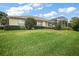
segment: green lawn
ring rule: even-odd
[[[11,56],[15,55],[15,56],[19,55],[23,56],[21,55],[28,55],[33,56],[31,55],[37,56],[35,55],[42,56],[55,56],[55,55],[59,56],[63,55],[61,56],[65,56],[68,55],[66,56],[74,55],[72,56],[79,55],[79,32],[71,31],[63,30],[65,31],[59,31],[47,29],[48,30],[44,29],[42,30],[20,30],[8,31],[0,30],[0,55],[11,55]]]

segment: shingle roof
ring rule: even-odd
[[[43,21],[49,21],[47,19],[35,16],[8,16],[9,18],[20,19],[24,19],[22,20],[29,18],[30,17],[36,19],[34,20]]]

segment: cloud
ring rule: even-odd
[[[71,7],[67,8],[67,12],[69,12],[67,13],[75,11],[77,9],[74,7]]]
[[[16,3],[20,5],[24,4],[26,3]]]
[[[53,11],[50,12],[45,14],[44,13],[44,17],[49,17],[58,15],[57,14],[57,12]]]
[[[38,7],[37,10],[41,10],[45,7]]]
[[[34,9],[38,10],[42,10],[44,8],[45,4],[41,3],[32,3],[28,5],[32,6]]]
[[[53,5],[51,4],[47,3],[49,4],[40,4],[39,3],[38,8],[35,9],[40,10],[44,9],[44,7],[51,7]]]
[[[76,10],[76,8],[74,7],[69,7],[67,8],[60,8],[59,7],[58,12],[63,13],[70,13]]]
[[[42,5],[41,3],[33,3],[32,6],[34,7],[38,7]]]
[[[50,11],[52,12],[42,14],[34,15],[36,16],[48,18],[55,18],[57,16],[57,12],[53,11]]]
[[[28,3],[29,6],[34,7],[39,7],[43,5],[42,3]]]
[[[6,13],[11,16],[15,16],[18,15],[16,16],[21,15],[25,12],[23,11],[27,11],[27,12],[33,9],[31,6],[27,5],[22,5],[24,6],[12,7],[10,9],[6,10]]]
[[[6,13],[10,16],[20,16],[25,12],[23,11],[16,11],[18,12],[14,11],[15,12],[11,11],[9,11]]]
[[[29,3],[31,4],[27,4],[20,6],[16,7],[12,7],[7,10],[6,9],[6,13],[10,16],[18,16],[22,15],[25,11],[28,12],[34,9],[35,8],[41,10],[44,8],[40,6],[42,6],[42,3]],[[25,4],[23,3],[21,3],[21,4]],[[19,4],[20,4],[20,3],[19,3]]]
[[[49,3],[45,5],[47,6],[45,7],[50,7],[54,4]]]

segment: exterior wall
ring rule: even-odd
[[[24,20],[18,19],[9,19],[9,25],[21,26],[24,26],[25,22]]]
[[[9,19],[9,25],[21,26],[25,26],[25,21],[22,19]],[[48,27],[48,22],[47,21],[43,21],[37,20],[37,26],[41,26]]]
[[[51,28],[55,27],[55,24],[50,23],[47,25]]]
[[[44,21],[43,20],[43,25],[44,27],[48,27],[48,22]]]
[[[48,22],[44,21],[37,21],[37,26],[41,26],[48,27]]]
[[[42,21],[37,21],[37,26],[42,26]]]

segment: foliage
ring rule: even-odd
[[[35,29],[50,29],[50,27],[38,26],[34,26]]]
[[[2,17],[6,17],[7,15],[7,14],[1,11],[0,12],[0,20]]]
[[[1,11],[0,12],[0,19],[1,25],[8,25],[9,22],[7,21],[9,20],[7,16],[9,16],[7,14]]]
[[[65,27],[64,24],[65,26],[64,21],[65,20],[57,20],[56,28],[54,29],[59,30],[60,30]]]
[[[4,30],[20,30],[20,26],[6,26],[5,25]]]
[[[0,29],[3,29],[2,25],[1,27],[0,25]]]
[[[34,28],[34,27],[36,24],[36,20],[33,18],[30,17],[25,20],[25,25],[26,29],[30,29]]]
[[[61,30],[61,26],[58,22],[58,25],[57,23],[55,29],[57,30]]]
[[[78,31],[79,31],[79,18],[77,17],[72,17],[71,24],[73,30]]]

